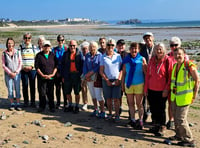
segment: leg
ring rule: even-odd
[[[44,110],[46,105],[46,94],[47,90],[46,92],[47,87],[46,89],[47,85],[47,84],[46,80],[42,80],[40,77],[41,82],[40,80],[39,87],[39,108]]]
[[[144,112],[142,101],[143,103],[143,95],[142,94],[138,94],[134,96],[136,97],[136,103],[139,113],[139,118],[141,122],[143,120],[143,116]]]
[[[131,119],[135,120],[135,106],[134,95],[132,94],[127,94],[127,100],[129,108],[130,114]]]
[[[120,103],[120,99],[116,98],[118,99],[114,98],[114,102],[115,110],[115,114],[118,118],[119,117],[119,113]]]
[[[22,69],[21,73],[22,87],[23,94],[24,100],[24,105],[25,107],[28,106],[29,101],[28,94],[28,74],[24,71]]]
[[[53,112],[55,111],[54,96],[54,80],[47,80],[47,94],[49,106],[50,111]]]
[[[28,75],[30,84],[30,88],[31,102],[31,106],[33,104],[34,106],[35,102],[35,82],[36,74],[36,70],[31,70]]]
[[[57,98],[56,108],[59,108],[60,104],[61,88],[61,78],[56,76],[55,79],[56,93],[56,100]]]

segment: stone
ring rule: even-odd
[[[189,123],[189,126],[192,127],[195,125],[193,123]]]
[[[29,141],[25,140],[22,142],[25,144],[29,144]]]
[[[48,140],[49,138],[49,136],[47,135],[43,135],[42,138],[44,140]]]
[[[122,144],[119,145],[120,148],[124,148],[124,145]]]
[[[18,126],[18,124],[14,124],[10,126],[13,128],[17,128]]]
[[[1,120],[3,120],[7,119],[7,117],[3,111],[0,117]]]
[[[128,142],[129,141],[128,138],[125,138],[124,141]]]
[[[70,122],[66,122],[64,125],[64,127],[71,127],[72,125],[72,123]]]

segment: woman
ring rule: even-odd
[[[43,42],[46,40],[44,36],[42,35],[41,34],[38,38],[38,46],[36,52],[37,50],[37,53],[43,50]]]
[[[139,50],[139,46],[136,42],[132,42],[129,49],[130,51],[130,53],[124,58],[123,63],[123,74],[122,85],[122,89],[127,95],[129,109],[130,111],[131,125],[135,128],[143,129],[143,113],[144,113],[142,101],[143,101],[144,83],[144,75],[146,72],[147,65],[146,62],[145,58],[140,55]],[[135,111],[135,103],[136,103],[139,113],[139,123],[137,127],[136,128]]]
[[[20,52],[14,48],[15,44],[15,41],[12,39],[14,38],[8,38],[6,44],[6,48],[8,49],[4,51],[2,55],[2,60],[3,68],[5,72],[5,81],[8,91],[8,99],[9,99],[11,104],[9,109],[11,110],[11,111],[15,109],[19,111],[20,109],[21,111],[20,102],[21,95],[20,92],[20,82],[21,76],[20,72],[22,65],[22,60]],[[14,103],[14,90],[16,94],[16,99],[17,103]]]
[[[46,97],[47,95],[50,112],[55,112],[54,97],[54,77],[57,71],[57,62],[54,54],[50,51],[51,47],[51,45],[50,41],[45,40],[43,44],[43,51],[38,53],[35,59],[35,67],[37,71],[38,75],[38,78],[40,82],[38,88],[39,86],[39,108],[38,112],[42,112],[45,110],[46,104]]]
[[[102,56],[100,64],[100,73],[102,77],[103,91],[106,102],[107,100],[107,105],[109,113],[107,116],[107,119],[112,119],[112,100],[114,100],[115,114],[115,122],[119,122],[120,118],[119,116],[119,112],[121,93],[121,80],[122,72],[121,68],[122,60],[120,54],[115,53],[114,50],[116,44],[115,40],[111,39],[107,40],[106,53]]]
[[[92,116],[97,116],[101,118],[106,118],[106,114],[104,108],[104,101],[102,87],[102,80],[100,75],[99,74],[100,61],[101,57],[101,53],[97,51],[98,49],[98,45],[96,42],[92,41],[89,46],[89,50],[90,52],[86,55],[83,69],[83,73],[87,82],[88,87],[91,95],[94,107],[94,112],[93,110]],[[97,102],[98,100],[100,107],[100,112],[99,114]]]
[[[152,122],[154,127],[149,130],[158,136],[163,136],[165,128],[166,116],[165,109],[166,105],[167,97],[169,93],[170,77],[170,73],[172,68],[171,64],[169,64],[169,60],[167,55],[166,54],[166,49],[163,43],[158,43],[154,48],[155,56],[152,57],[149,62],[146,75],[145,78],[145,86],[144,90],[145,94],[146,95],[149,102],[150,108],[152,115]]]
[[[174,50],[174,55],[177,62],[173,67],[171,78],[171,86],[170,84],[171,92],[171,100],[172,112],[174,116],[175,126],[175,135],[169,138],[171,140],[175,140],[180,142],[176,143],[180,146],[185,147],[195,147],[195,146],[193,138],[187,119],[189,109],[190,105],[194,102],[197,97],[199,88],[199,81],[197,69],[195,64],[190,61],[186,60],[185,59],[185,50],[182,48],[178,48]]]
[[[87,96],[88,98],[87,94],[88,90],[87,85],[87,81],[85,80],[83,75],[81,75],[81,87],[82,99],[83,103],[82,110],[87,111],[88,109],[88,100]],[[85,58],[87,54],[89,51],[89,43],[86,41],[84,42],[80,45],[81,49],[82,56],[83,60],[83,62],[85,62]]]

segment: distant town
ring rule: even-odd
[[[107,22],[98,20],[94,20],[87,18],[70,18],[62,19],[56,20],[58,19],[52,20],[33,20],[29,21],[25,20],[17,20],[19,21],[12,20],[8,18],[0,18],[0,26],[3,27],[10,26],[12,23],[12,27],[13,25],[20,26],[37,25],[50,25],[73,24],[108,24]],[[123,20],[116,23],[118,24],[137,24],[142,22],[138,19],[130,19],[128,20]]]

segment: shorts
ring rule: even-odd
[[[69,79],[65,81],[64,82],[64,90],[65,94],[69,95],[70,93],[71,95],[72,89],[73,87],[74,93],[75,95],[79,95],[79,94],[81,90],[81,79],[79,73],[70,73],[70,79]]]
[[[144,88],[144,83],[136,85],[131,85],[128,89],[125,85],[125,90],[126,94],[143,94]]]
[[[87,82],[88,87],[90,94],[92,98],[93,99],[97,99],[95,100],[100,101],[104,100],[103,93],[103,92],[102,88],[94,87],[94,81],[90,81],[92,82]]]
[[[105,80],[102,79],[103,89],[104,98],[107,99],[120,99],[121,97],[121,85],[117,86],[108,86]]]

